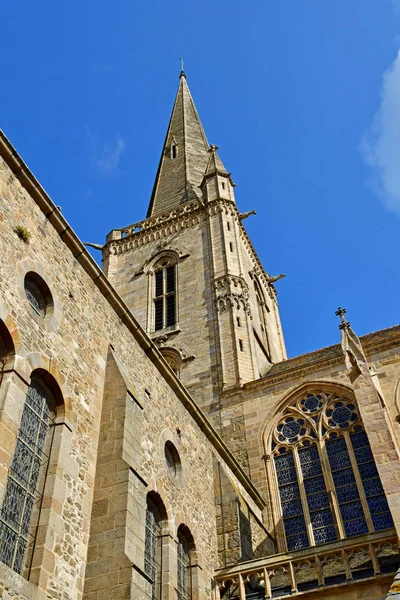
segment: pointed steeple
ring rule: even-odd
[[[224,175],[229,175],[217,153],[219,147],[211,143],[209,150],[208,149],[209,154],[209,158],[205,173],[205,177],[212,176],[217,174]]]
[[[150,217],[173,209],[183,203],[195,200],[197,198],[201,199],[202,192],[199,188],[204,176],[209,159],[207,139],[188,87],[185,72],[181,71],[179,85],[158,169],[147,216]]]

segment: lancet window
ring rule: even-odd
[[[154,294],[153,298],[154,308],[154,330],[158,331],[168,327],[174,326],[176,322],[176,264],[174,260],[168,256],[162,258],[156,265],[154,269]]]
[[[273,461],[287,548],[294,550],[394,527],[393,522],[363,425],[355,402],[335,393],[316,392],[306,394],[286,410],[274,429],[272,447]]]
[[[47,389],[39,379],[34,379],[28,388],[22,414],[21,422],[11,463],[9,470],[5,493],[0,513],[0,561],[19,573],[23,571],[28,548],[32,550],[34,539],[34,521],[38,519],[40,503],[45,482],[46,468],[48,464],[52,438],[54,417],[52,397]]]
[[[177,590],[178,600],[191,600],[192,596],[192,580],[191,555],[194,545],[193,539],[187,527],[181,525],[178,530],[177,564]]]
[[[164,507],[158,507],[151,493],[147,498],[146,520],[145,527],[145,544],[144,569],[146,573],[150,578],[152,582],[152,600],[159,600],[161,597],[161,576],[162,554],[161,531],[162,533],[162,521],[165,517],[164,513]]]

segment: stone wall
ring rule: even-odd
[[[198,580],[199,599],[211,596],[211,576],[217,557],[212,457],[222,446],[198,409],[92,262],[74,234],[24,166],[19,170],[19,180],[3,160],[0,167],[0,238],[2,242],[0,318],[12,335],[16,357],[2,374],[0,413],[2,452],[0,475],[0,492],[4,489],[25,396],[32,372],[49,375],[61,398],[57,412],[57,428],[52,449],[30,578],[35,587],[35,598],[58,598],[73,600],[82,598],[88,548],[90,544],[85,590],[86,597],[98,600],[119,594],[123,597],[148,598],[150,591],[143,572],[144,515],[146,494],[153,490],[161,496],[167,511],[170,560],[169,573],[165,585],[170,598],[176,591],[176,533],[180,524],[185,524],[194,536],[199,573]],[[27,272],[39,273],[48,286],[53,299],[44,318],[35,314],[25,295],[24,278]],[[179,452],[182,467],[177,479],[172,478],[163,453],[166,440],[172,441]],[[2,137],[2,152],[16,170],[22,163]],[[15,231],[20,225],[32,234],[25,242]],[[241,484],[254,492],[242,473]],[[34,202],[25,187],[33,190]]]

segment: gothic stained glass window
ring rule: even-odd
[[[158,331],[168,327],[174,326],[176,322],[176,265],[167,257],[159,262],[155,269],[154,300],[154,330]]]
[[[32,530],[32,518],[35,507],[39,505],[41,495],[39,488],[43,489],[45,480],[41,476],[43,468],[48,461],[48,455],[50,444],[48,440],[48,433],[53,421],[54,416],[49,407],[49,394],[40,381],[33,381],[27,392],[14,452],[9,471],[5,493],[0,515],[0,561],[19,573],[23,570],[27,547],[32,545],[33,539]]]
[[[338,539],[339,531],[343,531],[346,538],[393,527],[393,522],[371,451],[367,436],[363,429],[362,422],[355,403],[334,393],[319,392],[306,394],[286,410],[274,429],[272,446],[276,479],[287,546],[288,550],[297,550],[308,546],[329,543]],[[323,463],[330,466],[330,475],[322,468]],[[328,491],[336,498],[336,502],[330,503]]]

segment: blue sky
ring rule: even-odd
[[[258,214],[244,222],[267,271],[274,275],[284,272],[288,276],[277,283],[282,322],[290,357],[338,342],[340,335],[334,313],[339,304],[347,308],[349,320],[359,335],[399,323],[400,129],[400,0],[264,0],[254,1],[222,0],[211,2],[104,0],[56,1],[2,3],[0,126],[83,241],[102,243],[108,232],[144,218],[178,82],[180,56],[184,56],[188,82],[210,143],[219,144],[221,157],[237,184],[236,195],[240,211],[255,209]]]

